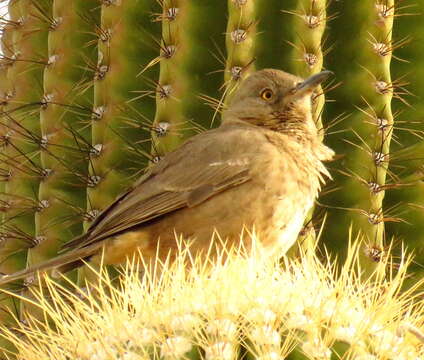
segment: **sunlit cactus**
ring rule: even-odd
[[[43,70],[46,63],[48,25],[42,14],[50,11],[50,1],[41,1],[35,5],[29,1],[10,1],[9,6],[9,20],[5,20],[2,67],[3,74],[6,78],[3,85],[2,121],[2,148],[1,153],[3,192],[1,196],[3,205],[0,254],[0,271],[4,273],[16,271],[26,266],[27,250],[38,245],[40,239],[35,232],[35,214],[42,209],[43,205],[38,196],[39,184],[47,175],[40,162],[40,150],[42,143],[39,118],[42,94],[41,88],[36,85],[42,83]],[[5,323],[10,322],[10,310],[19,315],[19,301],[8,299],[3,295],[1,301],[2,310],[0,316]]]
[[[19,352],[17,359],[45,360],[53,356],[57,360],[73,358],[82,360],[115,358],[124,359],[267,359],[331,359],[337,356],[344,359],[418,359],[424,356],[422,321],[424,304],[421,298],[415,303],[413,293],[422,285],[422,281],[401,295],[400,291],[411,259],[402,256],[395,265],[388,255],[384,261],[387,266],[397,265],[397,274],[390,273],[387,278],[379,276],[373,281],[362,282],[360,275],[359,242],[350,245],[347,261],[341,264],[329,257],[322,262],[311,252],[302,254],[298,260],[283,258],[282,263],[261,260],[260,254],[246,256],[241,249],[230,249],[218,263],[205,264],[204,259],[188,258],[185,251],[181,252],[175,263],[155,264],[155,271],[131,261],[122,271],[120,285],[115,287],[106,272],[101,272],[97,283],[84,289],[76,288],[68,289],[48,279],[43,293],[34,288],[35,302],[44,312],[47,319],[43,322],[28,320],[28,324],[20,324],[12,331],[5,329],[3,335],[14,343]],[[145,269],[140,279],[139,271]],[[187,262],[192,265],[187,270]]]
[[[327,14],[327,1],[305,0],[299,0],[296,5],[296,9],[292,11],[285,10],[285,12],[293,16],[293,29],[295,33],[295,41],[291,44],[293,47],[293,67],[296,71],[298,75],[305,78],[321,71],[323,67],[325,50],[324,47],[323,39],[328,19]],[[317,124],[318,129],[320,129],[323,135],[321,118],[325,101],[324,96],[320,96],[323,89],[317,89],[316,97],[314,97],[314,118]]]
[[[227,56],[225,70],[225,85],[227,96],[231,97],[231,93],[235,90],[239,82],[254,70],[256,31],[256,25],[258,21],[256,5],[257,1],[247,0],[228,0],[228,22],[226,32],[226,48]]]
[[[83,231],[82,224],[86,207],[86,181],[89,156],[92,152],[90,134],[90,108],[92,93],[81,91],[81,84],[87,81],[87,73],[81,65],[84,57],[89,58],[93,52],[87,44],[94,36],[94,24],[88,24],[80,14],[93,13],[97,5],[97,1],[74,1],[70,7],[67,1],[57,0],[53,2],[52,14],[43,14],[50,22],[48,40],[48,62],[44,68],[43,91],[43,102],[41,107],[40,118],[42,142],[41,153],[41,166],[47,174],[40,183],[38,197],[43,206],[36,214],[36,233],[40,243],[29,251],[28,264],[32,265],[55,256],[62,245]],[[74,51],[75,47],[85,49],[86,54]]]
[[[368,187],[369,195],[367,201],[362,204],[364,221],[362,223],[362,228],[367,235],[371,245],[381,249],[384,245],[384,223],[391,220],[392,215],[384,212],[383,203],[390,153],[390,146],[393,129],[394,119],[391,102],[398,85],[392,78],[390,67],[393,52],[397,43],[392,41],[393,27],[393,21],[395,13],[394,1],[381,1],[376,3],[370,1],[368,7],[363,10],[370,14],[367,28],[363,30],[367,41],[365,45],[364,53],[368,55],[364,56],[363,71],[365,73],[363,98],[368,106],[363,111],[364,116],[363,121],[364,127],[368,126],[365,133],[359,130],[358,135],[363,143],[359,144],[365,151],[365,157],[361,157],[362,166],[367,168],[365,175],[362,169],[358,170],[359,176],[366,181],[364,185]]]
[[[146,133],[139,128],[142,124],[142,119],[139,114],[142,109],[139,102],[135,101],[128,103],[132,93],[140,88],[140,79],[135,76],[140,70],[140,63],[144,58],[141,37],[133,30],[137,25],[138,15],[147,10],[145,3],[140,1],[101,1],[101,20],[97,30],[98,38],[97,46],[98,54],[93,76],[94,96],[94,105],[92,110],[91,133],[92,150],[89,163],[89,173],[86,181],[88,212],[92,219],[134,181],[133,175],[140,172],[141,168],[145,165],[145,156],[142,149],[138,149],[135,144],[145,139]]]
[[[291,11],[287,10],[282,11],[293,16],[293,28],[295,35],[295,39],[291,44],[293,48],[293,68],[299,76],[306,78],[321,71],[323,68],[325,50],[322,48],[324,47],[323,38],[327,23],[327,1],[305,0],[299,0],[296,5],[296,9]],[[322,121],[322,115],[324,108],[325,99],[321,85],[315,92],[313,96],[313,117],[322,140],[324,137],[324,129]],[[312,208],[305,222],[304,229],[299,238],[300,243],[309,242],[315,243],[316,234],[314,230],[313,217],[314,208]],[[305,244],[306,249],[309,246]]]
[[[358,29],[359,37],[356,47],[358,54],[358,62],[356,75],[352,75],[351,85],[355,97],[357,110],[354,114],[352,127],[354,138],[345,141],[352,147],[352,153],[349,157],[342,172],[350,177],[348,188],[353,190],[343,195],[350,198],[349,202],[351,218],[355,220],[368,240],[364,250],[364,260],[372,267],[378,263],[378,257],[373,257],[373,252],[384,251],[386,239],[384,224],[391,221],[398,222],[402,220],[396,216],[396,211],[385,209],[383,202],[385,190],[395,187],[391,184],[402,181],[393,176],[387,175],[391,153],[390,148],[392,135],[394,130],[394,117],[392,107],[393,96],[400,97],[396,93],[402,81],[393,80],[391,65],[394,51],[405,44],[405,40],[392,40],[396,9],[394,1],[365,1],[357,4],[355,11],[362,21]]]
[[[184,31],[188,28],[184,24],[189,16],[190,8],[190,3],[183,1],[164,0],[160,2],[162,13],[157,15],[157,20],[161,22],[162,28],[162,33],[161,40],[158,40],[160,47],[160,55],[147,66],[152,66],[155,62],[160,62],[160,71],[159,80],[156,86],[156,113],[152,128],[153,150],[153,161],[159,161],[161,156],[166,152],[174,149],[187,137],[189,124],[184,114],[184,93],[190,90],[187,82],[187,78],[184,74],[184,59],[188,54],[187,44],[185,40]]]

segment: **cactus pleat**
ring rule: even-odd
[[[323,43],[323,37],[327,22],[327,1],[323,0],[319,1],[315,0],[298,0],[294,10],[282,10],[292,16],[293,20],[292,26],[296,35],[295,38],[291,44],[293,48],[292,61],[292,67],[295,74],[301,77],[306,78],[321,71],[323,67],[324,56]],[[322,140],[324,136],[324,130],[322,120],[322,115],[325,99],[321,86],[315,90],[313,98],[313,117]],[[298,240],[302,243],[308,241],[314,242],[316,237],[312,222],[314,209],[312,208],[305,222],[305,228]],[[311,248],[306,243],[305,248]]]
[[[344,75],[349,83],[350,100],[357,108],[352,116],[351,125],[353,130],[351,136],[345,140],[344,151],[348,151],[347,158],[343,165],[343,173],[348,175],[347,180],[343,186],[352,190],[342,194],[343,202],[338,201],[338,205],[349,211],[349,221],[355,220],[355,230],[361,230],[366,236],[368,242],[364,249],[364,261],[368,262],[371,268],[380,260],[378,255],[384,251],[385,232],[384,225],[385,221],[399,221],[388,209],[384,209],[383,202],[387,180],[392,183],[393,179],[387,179],[387,170],[389,162],[390,146],[393,129],[392,100],[396,83],[392,80],[391,69],[392,53],[397,43],[392,40],[395,9],[393,1],[365,1],[349,5],[353,14],[352,21],[357,28],[359,41],[349,50],[357,53],[357,64],[346,70]]]
[[[403,60],[414,59],[409,61],[394,62],[397,77],[406,74],[411,74],[405,79],[411,83],[407,87],[415,96],[407,98],[412,106],[408,107],[401,104],[400,108],[402,111],[394,125],[395,134],[399,143],[393,142],[395,162],[399,152],[403,152],[403,148],[406,147],[407,156],[399,155],[404,160],[393,166],[389,162],[389,170],[396,174],[399,169],[399,165],[408,167],[412,166],[405,179],[401,178],[402,182],[407,183],[412,180],[412,186],[401,186],[395,190],[386,192],[385,199],[386,206],[390,207],[400,203],[405,204],[403,216],[408,223],[398,223],[390,222],[385,224],[387,232],[403,238],[410,248],[417,249],[416,261],[411,265],[416,277],[422,276],[424,272],[423,266],[424,258],[422,236],[416,236],[424,233],[424,168],[422,164],[422,159],[424,152],[424,130],[422,121],[424,112],[424,37],[422,17],[424,10],[424,2],[398,3],[397,15],[405,14],[396,23],[403,25],[395,27],[396,38],[401,39],[407,38],[411,40],[409,44],[396,50],[396,56]]]
[[[226,32],[226,47],[227,55],[224,78],[225,84],[225,91],[228,98],[230,98],[238,83],[255,69],[254,63],[255,59],[256,26],[258,21],[257,14],[257,1],[249,0],[228,0],[228,20]]]
[[[296,35],[292,45],[293,49],[292,59],[294,72],[301,77],[306,78],[321,71],[323,67],[324,56],[323,43],[323,37],[327,22],[327,12],[326,14],[327,1],[323,0],[319,1],[315,0],[297,0],[296,10],[288,11],[293,17],[293,30]],[[321,117],[325,100],[324,96],[316,96],[314,99],[313,115],[318,129],[322,131],[322,122]],[[322,89],[318,88],[315,93],[321,94]]]
[[[368,131],[368,138],[365,140],[368,148],[367,171],[363,176],[369,187],[369,196],[367,200],[361,207],[365,214],[361,227],[366,234],[372,246],[382,249],[384,245],[384,221],[391,215],[383,213],[384,186],[386,182],[387,172],[390,153],[390,145],[393,129],[393,116],[391,102],[393,97],[394,85],[392,81],[390,65],[392,58],[393,45],[392,41],[394,10],[394,1],[370,1],[367,9],[371,15],[369,26],[367,30],[367,49],[369,54],[368,61],[363,64],[366,69],[368,80],[368,93],[364,93],[364,97],[369,106],[366,110],[368,119],[363,119],[364,124],[371,122],[374,132]]]
[[[8,101],[12,93],[12,87],[7,75],[11,57],[13,54],[12,40],[13,30],[11,23],[6,23],[3,29],[2,44],[2,49],[3,58],[1,59],[0,74],[0,100],[1,98],[0,110],[2,114],[7,108]],[[0,223],[3,224],[5,217],[4,215],[8,208],[8,203],[7,198],[4,194],[5,186],[5,181],[8,178],[9,168],[2,154],[0,161],[0,175],[1,179],[0,186],[0,204],[1,210]],[[1,151],[4,152],[9,136],[8,121],[5,116],[1,116],[0,123]],[[10,297],[6,297],[2,294],[0,297],[0,304],[1,308],[7,311],[7,309],[18,311],[17,300]],[[0,251],[3,255],[10,256],[10,249],[2,249],[6,240],[6,238],[2,227],[0,235]],[[1,311],[0,320],[2,324],[9,324],[12,320],[10,315],[6,311]],[[12,269],[14,264],[12,261],[12,264],[1,265],[1,270],[8,270],[8,267]],[[8,347],[8,343],[3,340],[0,340],[0,345]]]
[[[78,85],[89,80],[83,78],[91,75],[80,66],[84,58],[89,58],[93,53],[92,49],[86,45],[94,31],[94,26],[84,20],[84,14],[93,12],[98,3],[94,0],[81,0],[71,2],[60,0],[54,0],[48,39],[48,62],[44,71],[44,89],[43,102],[40,119],[43,144],[41,154],[41,163],[46,175],[40,183],[38,198],[43,207],[36,213],[36,227],[39,243],[28,252],[28,265],[44,261],[56,255],[61,245],[83,231],[82,222],[86,207],[86,183],[88,163],[90,136],[91,101],[90,90],[80,94]]]
[[[136,152],[136,143],[146,139],[146,132],[142,130],[142,119],[139,114],[142,109],[140,102],[134,101],[128,104],[128,100],[133,96],[132,92],[140,89],[140,79],[136,77],[140,70],[140,66],[148,53],[142,48],[139,34],[135,31],[142,16],[148,17],[146,3],[142,1],[117,1],[101,1],[101,20],[99,28],[98,53],[98,61],[94,76],[94,106],[92,112],[92,147],[95,151],[90,154],[89,175],[86,182],[87,190],[88,215],[94,217],[111,202],[127,187],[134,181],[134,175],[140,171],[146,164],[146,160],[140,152]]]
[[[13,29],[7,18],[3,18],[3,31],[1,41],[1,49],[2,57],[0,61],[0,111],[3,113],[7,106],[8,101],[11,95],[11,91],[12,87],[10,83],[7,75],[11,57],[13,55],[12,46],[12,39]],[[8,169],[7,165],[4,162],[2,158],[0,161],[0,190],[2,195],[0,201],[1,214],[0,219],[3,220],[3,213],[6,209],[7,205],[3,196],[3,192],[5,187],[5,180],[7,179]],[[4,116],[0,116],[0,142],[1,150],[3,150],[8,138],[8,130],[7,126],[8,122]]]
[[[40,1],[35,5],[32,1],[16,0],[9,3],[9,13],[10,19],[7,26],[8,37],[7,41],[9,49],[5,54],[8,58],[7,72],[8,84],[12,87],[7,90],[8,101],[3,107],[2,122],[6,128],[6,138],[3,142],[3,147],[1,158],[3,171],[7,169],[4,178],[4,192],[2,199],[6,207],[2,221],[2,244],[0,250],[1,263],[0,272],[9,273],[26,267],[27,250],[37,244],[34,216],[40,208],[38,193],[39,183],[45,175],[39,157],[41,141],[39,115],[42,96],[42,76],[47,57],[47,38],[48,24],[44,16],[50,12],[50,1]],[[18,310],[16,300],[11,309],[15,314]],[[1,317],[7,317],[7,309],[3,308]],[[2,306],[6,306],[11,301],[6,298]]]
[[[165,0],[161,1],[162,13],[160,17],[162,26],[161,42],[159,58],[160,60],[160,72],[159,79],[156,90],[156,113],[152,128],[153,148],[153,159],[157,160],[165,153],[176,148],[183,139],[183,131],[188,125],[185,119],[182,108],[182,96],[187,90],[186,77],[182,76],[181,68],[185,49],[187,45],[181,35],[184,30],[184,22],[187,17],[190,5],[186,2],[173,0]]]
[[[176,148],[190,133],[190,126],[184,114],[183,94],[190,93],[189,85],[187,81],[189,77],[185,75],[184,61],[187,56],[187,39],[184,33],[187,29],[188,21],[192,4],[186,1],[170,0],[162,0],[160,3],[162,13],[157,17],[162,23],[160,45],[160,53],[156,59],[160,64],[160,73],[156,89],[156,113],[152,128],[153,149],[152,150],[153,161],[158,161],[163,154]],[[186,97],[186,101],[190,101],[190,97]]]
[[[200,106],[199,97],[216,97],[218,93],[209,86],[204,86],[213,83],[218,84],[219,80],[215,60],[219,55],[213,53],[214,38],[221,35],[219,26],[224,24],[225,19],[216,20],[215,14],[219,15],[224,5],[206,1],[202,3],[172,0],[164,0],[159,2],[161,6],[161,12],[156,19],[161,22],[160,50],[158,56],[149,65],[160,62],[160,72],[156,88],[156,112],[152,127],[153,148],[152,152],[153,160],[159,160],[164,153],[174,149],[185,139],[202,129],[218,125],[212,123],[212,115]],[[206,59],[198,62],[198,54],[210,52],[213,56],[209,56],[210,60]],[[206,17],[204,13],[211,13],[211,17]],[[216,28],[211,28],[211,19]]]

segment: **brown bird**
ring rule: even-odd
[[[63,271],[82,265],[86,261],[99,261],[101,255],[104,264],[119,264],[139,251],[145,259],[163,258],[177,246],[176,235],[193,241],[189,251],[196,252],[208,249],[215,231],[228,243],[239,243],[242,229],[254,230],[266,252],[272,255],[282,255],[295,242],[306,215],[318,194],[323,176],[329,174],[321,161],[332,159],[333,151],[324,145],[319,138],[315,124],[312,118],[311,97],[313,90],[332,73],[326,70],[305,80],[279,70],[265,69],[254,73],[242,82],[222,116],[222,124],[217,128],[192,137],[176,150],[167,154],[131,187],[99,215],[85,234],[64,245],[66,252],[48,261],[2,278],[0,284],[23,278],[38,270],[48,270],[53,268]],[[250,237],[245,236],[243,240],[248,249]]]

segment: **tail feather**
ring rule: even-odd
[[[69,270],[69,269],[74,268],[80,266],[84,264],[83,260],[87,259],[98,252],[98,250],[102,247],[103,243],[96,243],[89,246],[73,250],[41,263],[28,268],[9,275],[3,275],[0,279],[0,286],[18,280],[25,278],[39,271],[47,271],[58,268]]]

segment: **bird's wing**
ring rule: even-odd
[[[225,133],[218,129],[193,137],[177,150],[168,154],[129,190],[103,211],[87,232],[87,235],[65,244],[64,248],[81,248],[129,230],[135,227],[164,215],[185,207],[193,207],[221,192],[250,180],[249,169],[249,154],[240,154],[235,147],[234,142],[237,142],[237,135]]]

